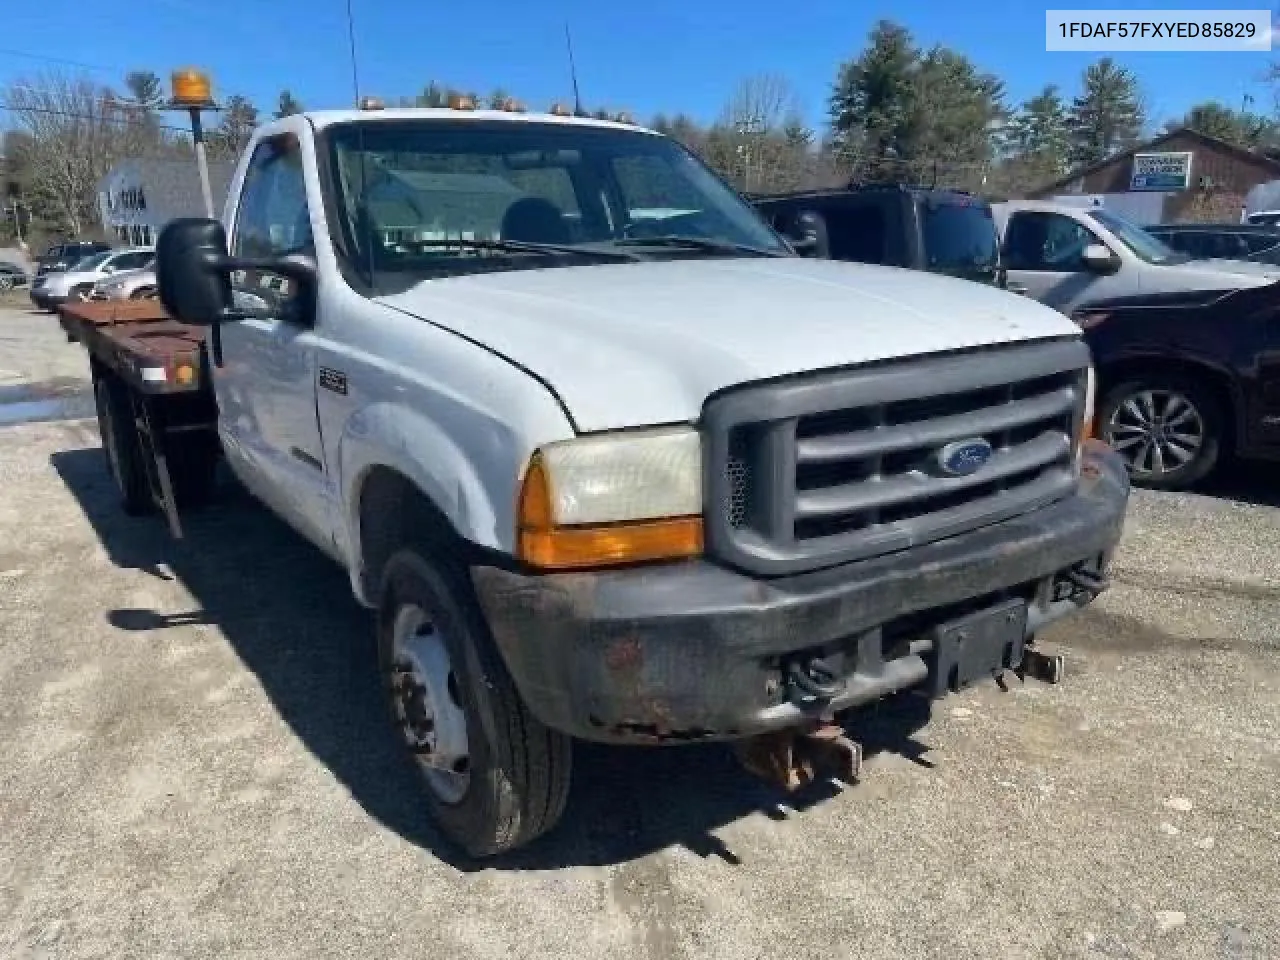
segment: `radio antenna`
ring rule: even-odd
[[[568,21],[565,25],[565,34],[574,98],[574,115],[580,117],[585,115],[582,107],[571,36]]]
[[[360,99],[360,92],[357,59],[357,55],[352,8],[352,0],[346,0],[347,28],[349,43],[352,77],[355,100],[355,106],[359,107]]]

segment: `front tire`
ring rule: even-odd
[[[569,737],[545,727],[528,712],[489,635],[486,625],[463,574],[432,563],[415,550],[405,549],[392,556],[385,567],[378,620],[379,661],[393,720],[423,781],[428,811],[443,832],[472,856],[485,858],[521,847],[551,829],[561,817],[567,800],[571,769],[571,742]]]
[[[1101,438],[1125,459],[1131,478],[1136,485],[1165,490],[1185,490],[1207,477],[1219,463],[1225,435],[1226,411],[1215,393],[1196,379],[1170,374],[1155,373],[1118,384],[1103,397],[1098,420]]]

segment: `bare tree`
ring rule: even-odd
[[[774,74],[760,74],[740,80],[721,116],[716,137],[709,146],[717,153],[710,161],[721,170],[733,171],[733,176],[747,192],[794,188],[804,179],[813,135],[803,124],[799,98],[787,78]]]
[[[31,188],[37,202],[69,232],[78,235],[97,222],[96,186],[120,155],[121,123],[128,110],[108,90],[85,78],[75,78],[59,73],[46,73],[27,80],[21,80],[0,91],[0,100],[13,118],[16,126],[27,134],[24,159],[32,174]]]

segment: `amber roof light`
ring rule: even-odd
[[[208,109],[216,106],[212,93],[211,79],[207,73],[193,68],[183,68],[173,72],[171,77],[172,95],[172,105],[179,108],[199,108]]]

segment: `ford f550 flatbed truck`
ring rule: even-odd
[[[831,722],[842,712],[901,690],[936,696],[1035,662],[1035,633],[1098,595],[1121,530],[1129,486],[1121,460],[1088,437],[1092,402],[1091,358],[1077,328],[1058,312],[984,284],[881,267],[801,258],[736,194],[675,141],[626,123],[468,108],[311,112],[261,127],[240,160],[222,219],[172,222],[157,244],[160,314],[150,305],[85,304],[62,311],[69,335],[90,349],[109,466],[131,511],[159,503],[180,535],[180,503],[200,501],[218,456],[249,491],[347,570],[356,599],[376,611],[377,648],[392,718],[424,783],[424,800],[443,832],[476,857],[513,849],[549,830],[565,808],[573,738],[635,746],[731,741],[749,764],[792,786],[818,774],[853,775],[859,752]]]

